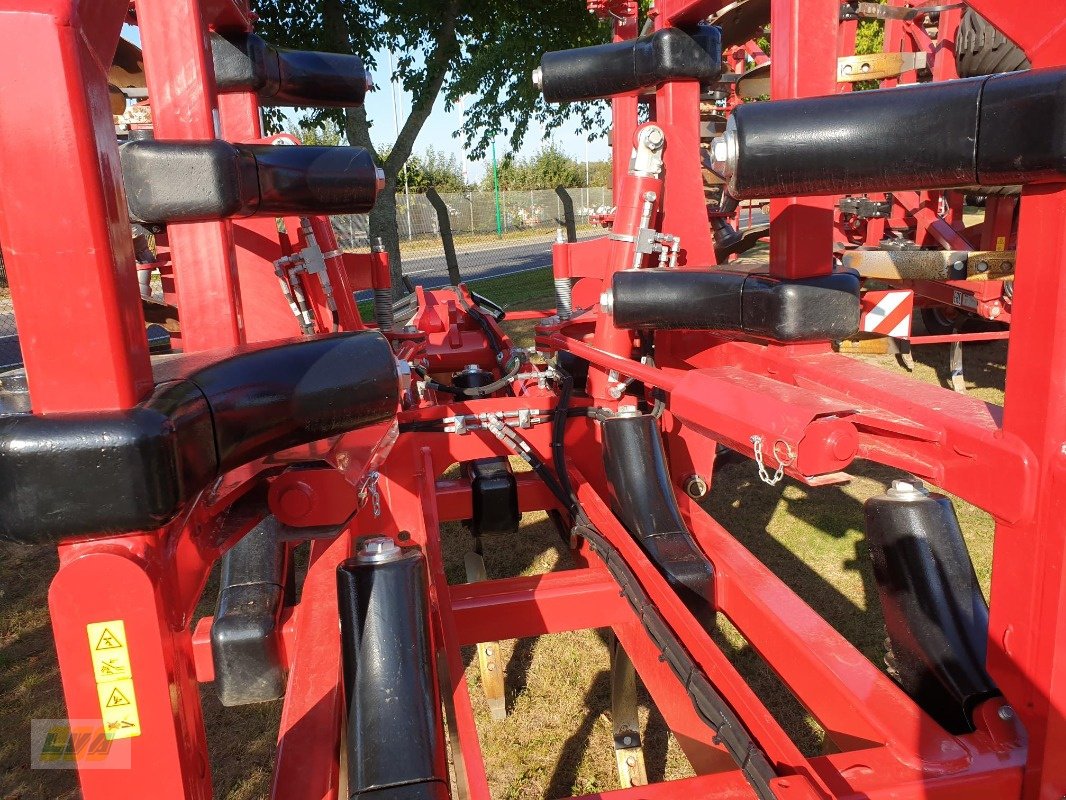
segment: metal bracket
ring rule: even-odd
[[[912,20],[923,14],[930,14],[965,7],[965,3],[954,3],[932,6],[904,7],[898,7],[872,2],[858,2],[856,6],[856,16],[882,20],[893,19],[907,21]]]
[[[887,218],[891,217],[892,203],[891,197],[883,201],[875,201],[865,197],[857,197],[849,196],[841,199],[837,206],[843,214],[854,216],[862,219]]]
[[[880,53],[843,57],[838,59],[837,81],[846,83],[897,77],[907,72],[929,68],[929,55],[923,51],[916,53]],[[889,8],[891,7],[874,4],[879,8]]]
[[[636,677],[634,665],[628,655],[617,640],[613,639],[610,646],[611,654],[611,694],[613,742],[620,783],[623,789],[646,785],[648,781],[640,734],[636,690]]]
[[[478,661],[482,687],[489,709],[491,718],[497,722],[507,718],[503,662],[500,653],[500,645],[497,641],[477,643]],[[470,551],[465,554],[464,561],[467,582],[472,583],[487,580],[487,572],[483,558],[479,553]]]

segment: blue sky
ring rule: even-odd
[[[423,153],[429,147],[454,155],[463,163],[465,155],[461,139],[457,132],[463,123],[459,107],[445,112],[443,98],[438,97],[432,113],[420,134],[414,148],[416,154]],[[365,103],[369,117],[373,121],[372,136],[376,146],[389,145],[395,138],[392,88],[389,82],[389,59],[386,51],[376,53],[377,66],[374,72],[374,79],[379,88],[368,94]],[[592,142],[587,142],[587,134],[580,130],[578,121],[572,121],[553,132],[551,138],[560,148],[580,162],[587,157],[592,161],[610,159],[610,150],[605,137],[601,136]],[[544,141],[543,131],[534,121],[519,151],[520,156],[527,156],[537,151]],[[464,161],[470,182],[478,182],[486,171],[486,160]],[[411,105],[411,97],[397,86],[396,100],[401,128]],[[122,33],[125,38],[139,45],[140,41],[139,31],[135,27],[125,26]],[[502,156],[509,146],[508,138],[501,136],[497,141],[497,155]]]

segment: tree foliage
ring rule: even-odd
[[[544,52],[608,41],[608,26],[587,12],[583,0],[539,0],[525,3],[490,0],[253,0],[260,33],[269,41],[286,47],[357,54],[379,74],[378,83],[386,83],[374,54],[386,50],[393,54],[396,76],[411,97],[411,109],[385,159],[379,157],[386,142],[376,135],[364,109],[307,111],[312,125],[328,116],[343,127],[348,143],[368,148],[378,156],[387,181],[370,219],[370,235],[381,237],[389,250],[395,286],[400,285],[400,258],[396,217],[396,188],[399,177],[436,102],[442,95],[447,109],[464,99],[466,106],[465,122],[460,133],[476,158],[501,135],[509,134],[512,147],[517,149],[534,118],[547,133],[575,115],[591,130],[603,128],[605,104],[546,105],[529,78]]]
[[[549,142],[531,157],[524,159],[519,158],[509,152],[496,164],[500,188],[506,190],[524,190],[553,189],[558,186],[571,187],[586,187],[586,173],[585,164],[576,160],[564,152],[553,142]],[[609,186],[611,179],[611,162],[590,162],[588,173],[590,186]],[[492,190],[494,183],[491,165],[481,183],[481,189]]]
[[[299,139],[303,145],[332,146],[337,146],[344,143],[344,133],[334,119],[326,118],[314,124],[307,120],[294,123],[290,122],[286,127],[287,132]]]
[[[413,155],[406,164],[408,185],[411,191],[423,192],[431,186],[442,192],[461,192],[468,188],[463,175],[462,166],[455,155],[442,152],[429,146],[423,156]]]

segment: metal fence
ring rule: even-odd
[[[498,207],[495,192],[440,193],[451,229],[459,275],[464,282],[474,282],[475,290],[506,308],[517,305],[525,307],[554,305],[549,269],[551,265],[551,250],[559,229],[567,228],[563,201],[555,190],[500,191]],[[451,283],[437,211],[425,194],[411,194],[409,200],[401,191],[397,196],[397,217],[403,273],[413,283],[432,290]],[[590,218],[612,210],[612,193],[609,188],[565,188],[573,207],[575,232],[579,240],[603,233],[603,229]],[[366,216],[336,216],[332,218],[341,247],[357,251],[368,248],[367,221]]]
[[[439,193],[447,206],[450,223],[457,247],[469,238],[482,239],[493,236],[499,239],[506,235],[541,230],[554,231],[565,223],[562,202],[554,190],[500,190],[498,197],[494,191],[474,190],[460,193]],[[405,193],[401,188],[397,195],[397,221],[401,242],[409,243],[439,239],[440,229],[437,213],[425,194]],[[612,190],[604,187],[578,187],[565,189],[572,199],[577,225],[587,224],[589,216],[609,210],[612,203]],[[354,250],[368,247],[366,215],[333,216],[333,221],[341,247]]]
[[[563,201],[554,190],[500,191],[498,204],[495,192],[441,193],[452,234],[460,275],[464,281],[501,278],[476,289],[504,305],[547,305],[554,302],[546,269],[551,266],[551,247],[559,229],[567,227]],[[401,191],[396,198],[403,272],[413,283],[437,289],[450,283],[437,212],[424,194],[412,194],[408,197]],[[602,228],[590,221],[590,216],[611,211],[612,195],[610,188],[566,188],[573,206],[575,228],[579,239],[602,233]],[[14,314],[1,252],[0,255],[0,370],[21,360]],[[366,215],[332,217],[340,245],[346,250],[364,250],[369,246]],[[545,270],[520,281],[516,276],[535,270]]]

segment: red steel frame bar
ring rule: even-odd
[[[216,22],[202,10],[200,0],[138,0],[137,9],[149,92],[152,99],[153,126],[156,138],[201,140],[219,138],[221,129],[206,22]],[[237,345],[243,340],[240,295],[231,221],[219,221],[169,224],[167,233],[174,269],[182,326],[182,346],[188,352]],[[229,126],[249,130],[247,119],[241,126],[230,113]],[[232,11],[230,2],[219,11]]]
[[[840,6],[839,0],[773,0],[771,4],[771,98],[779,100],[833,94],[837,92],[837,60]],[[788,278],[812,277],[832,271],[833,217],[834,199],[830,197],[771,199],[770,208],[770,272]]]
[[[335,629],[338,616],[336,590],[336,567],[350,555],[351,535],[347,530],[331,541],[317,541],[312,544],[310,563],[296,614],[296,634],[291,657],[291,670],[282,713],[271,796],[273,800],[324,800],[338,797],[340,783],[339,762],[343,708],[339,638]]]
[[[5,144],[0,150],[0,233],[13,301],[16,307],[33,408],[38,413],[129,408],[152,386],[129,227],[118,211],[126,208],[106,80],[128,4],[116,1],[109,3],[72,0],[37,3],[33,9],[18,0],[6,0],[0,4],[0,40],[19,50],[3,61],[4,113],[0,115],[0,130]],[[34,133],[46,119],[49,134],[47,150]],[[76,291],[77,302],[63,302],[57,292]]]

